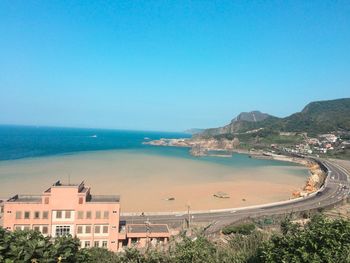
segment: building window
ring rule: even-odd
[[[40,217],[40,212],[39,211],[35,211],[34,214],[34,219],[39,219]]]
[[[65,211],[65,217],[66,219],[70,219],[71,217],[71,211]]]
[[[45,197],[44,202],[45,204],[49,204],[49,197]]]
[[[103,232],[104,234],[108,233],[108,226],[103,226]]]
[[[78,226],[77,229],[77,234],[82,234],[83,232],[83,227],[82,226]]]
[[[56,232],[55,230],[56,236],[62,236],[70,234],[70,226],[56,226]]]
[[[83,211],[78,211],[78,217],[77,215],[78,219],[83,219],[84,213]]]
[[[56,217],[57,219],[61,219],[62,217],[62,211],[56,211]]]
[[[100,232],[100,226],[96,225],[95,227],[95,231],[93,231],[97,234],[101,233]]]
[[[85,241],[84,244],[86,248],[90,247],[90,241]]]
[[[44,219],[48,219],[48,211],[44,211],[42,217]]]
[[[24,226],[23,230],[29,230],[31,228],[28,226]]]
[[[107,241],[102,241],[102,247],[106,248],[107,246]]]
[[[86,226],[85,228],[85,232],[86,234],[90,234],[91,232],[91,226]]]
[[[35,226],[34,225],[33,230],[41,232],[40,231],[40,226]]]
[[[22,217],[22,212],[20,211],[16,211],[16,219],[21,219]]]
[[[94,247],[99,247],[99,241],[94,241]]]
[[[48,227],[47,226],[43,226],[42,229],[42,234],[48,234]]]
[[[15,226],[15,230],[21,230],[23,228],[20,226]]]
[[[24,214],[24,219],[29,219],[30,217],[30,212],[29,211],[25,211]]]
[[[101,211],[96,211],[96,219],[101,219]]]
[[[91,219],[91,211],[87,211],[86,214],[86,219]]]
[[[109,217],[109,211],[104,211],[103,217],[104,219],[108,219]]]
[[[79,197],[79,204],[83,204],[83,197]]]
[[[113,213],[117,213],[117,211],[115,210],[113,210]]]

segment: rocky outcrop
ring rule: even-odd
[[[293,198],[295,198],[307,195],[316,191],[322,186],[326,178],[326,173],[322,170],[318,164],[312,161],[305,161],[305,165],[309,168],[310,174],[310,175],[307,180],[305,185],[302,190],[298,190],[293,192],[292,194]]]
[[[143,143],[146,144],[160,146],[168,146],[183,147],[187,147],[191,148],[190,153],[195,156],[203,156],[210,155],[210,151],[229,151],[227,152],[234,151],[238,147],[240,143],[237,137],[231,140],[225,138],[217,139],[213,138],[207,139],[195,138],[189,139],[185,138],[177,139],[167,139],[163,138],[159,140],[147,141]]]

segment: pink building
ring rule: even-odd
[[[119,220],[120,206],[118,196],[98,196],[90,194],[90,188],[86,187],[83,182],[79,185],[73,184],[62,184],[58,181],[48,189],[41,195],[37,196],[24,196],[16,195],[4,203],[4,217],[3,222],[4,228],[9,230],[24,229],[30,229],[39,230],[42,234],[54,237],[67,234],[78,237],[81,241],[82,247],[87,247],[94,246],[105,247],[113,251],[117,251],[118,247]]]
[[[150,244],[159,243],[166,243],[170,236],[169,230],[167,225],[156,225],[148,224],[119,226],[120,218],[120,200],[119,196],[91,195],[90,188],[85,186],[83,181],[81,184],[63,184],[59,181],[54,184],[41,195],[35,196],[26,196],[16,195],[5,202],[3,209],[3,227],[10,231],[21,229],[32,229],[40,231],[44,235],[55,237],[68,234],[76,236],[81,240],[81,247],[104,247],[112,251],[117,251],[124,246],[133,246],[140,247],[144,246],[149,242]]]

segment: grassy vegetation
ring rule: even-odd
[[[340,149],[342,150],[332,151],[328,151],[326,155],[325,153],[325,157],[339,159],[343,159],[350,160],[350,149]]]
[[[236,135],[230,134],[215,135],[214,138],[219,139],[225,138],[231,140],[236,137],[240,140],[240,148],[246,149],[257,148],[263,148],[270,147],[271,144],[276,144],[288,146],[298,144],[303,142],[304,140],[303,136],[298,134],[289,136],[281,135],[277,132],[270,130],[262,130],[256,133],[240,134]]]
[[[274,144],[289,145],[293,145],[302,143],[304,139],[303,138],[302,136],[298,135],[288,136],[284,136],[273,134],[261,138],[260,143],[262,143],[268,145]]]

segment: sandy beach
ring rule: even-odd
[[[289,199],[293,191],[301,188],[304,184],[308,173],[306,167],[283,165],[279,166],[237,167],[190,159],[156,155],[149,155],[135,151],[102,151],[68,155],[7,161],[0,162],[0,197],[7,197],[18,193],[23,194],[39,194],[57,180],[68,181],[76,183],[84,181],[92,187],[92,193],[99,194],[121,194],[122,212],[176,211],[183,211],[189,203],[192,210],[215,209],[253,205]],[[214,198],[213,194],[219,191],[227,193],[231,198],[225,199]],[[175,197],[174,201],[166,201],[170,197]]]

